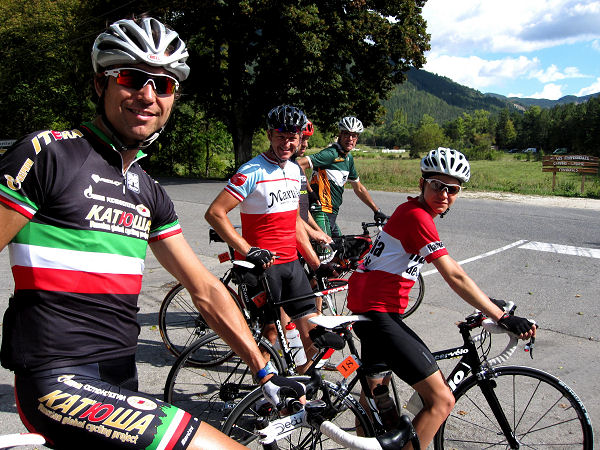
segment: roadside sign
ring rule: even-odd
[[[598,174],[598,170],[600,162],[600,158],[594,156],[584,155],[549,155],[542,158],[542,172],[553,172],[553,177],[552,188],[554,191],[556,180],[556,173],[560,172],[575,173],[582,174],[581,193],[584,193],[585,174]]]
[[[16,140],[12,139],[2,139],[4,140],[0,140],[0,156],[4,154],[8,148],[16,142]]]

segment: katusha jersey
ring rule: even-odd
[[[278,257],[273,264],[283,264],[297,259],[296,240],[296,223],[300,189],[300,167],[289,160],[282,169],[277,162],[269,158],[263,153],[242,165],[224,189],[241,202],[240,207],[240,214],[242,226],[242,236],[252,246],[262,248],[276,253]],[[241,255],[237,257],[243,259]]]
[[[147,175],[135,161],[123,176],[121,155],[110,143],[109,139],[89,122],[76,129],[62,132],[52,131],[36,132],[20,140],[0,158],[0,202],[31,220],[9,243],[10,260],[16,289],[4,317],[2,337],[2,366],[15,370],[63,367],[75,364],[84,364],[134,354],[139,332],[136,316],[148,241],[158,240],[182,232],[172,202],[162,187]],[[137,160],[145,155],[140,151]]]
[[[313,171],[311,182],[311,187],[318,195],[321,211],[337,215],[343,200],[344,186],[347,181],[356,182],[359,178],[355,168],[352,154],[348,153],[345,157],[340,155],[338,150],[339,144],[335,143],[333,146],[326,148],[315,154],[307,156],[309,158]]]
[[[425,210],[417,199],[412,199],[399,206],[379,234],[370,251],[356,272],[349,278],[348,307],[354,313],[363,313],[369,311],[403,313],[408,303],[408,295],[417,278],[424,263],[431,261],[449,253],[440,239],[431,214]]]

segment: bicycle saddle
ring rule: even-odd
[[[309,322],[322,327],[329,330],[342,326],[345,326],[351,323],[362,321],[369,321],[370,319],[363,315],[334,316],[319,315],[314,317],[308,318]]]

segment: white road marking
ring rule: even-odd
[[[503,247],[469,258],[459,262],[460,265],[484,258],[501,252],[528,242],[527,240],[521,240],[514,242]],[[422,275],[425,276],[439,272],[436,270],[438,269],[433,269],[426,272],[422,272]]]
[[[563,254],[569,255],[580,256],[595,258],[600,258],[600,249],[586,248],[572,246],[530,241],[519,247],[525,249],[540,251]]]

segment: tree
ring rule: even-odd
[[[418,127],[412,136],[412,145],[410,151],[410,158],[418,158],[420,153],[425,152],[438,147],[442,145],[446,139],[446,137],[442,129],[431,116],[425,114],[422,119]]]
[[[264,127],[266,114],[271,107],[283,103],[295,104],[303,108],[314,122],[324,130],[333,128],[339,117],[349,114],[357,115],[366,125],[376,122],[382,113],[379,101],[398,83],[402,81],[409,67],[421,67],[424,62],[423,53],[429,49],[429,38],[421,12],[424,1],[395,0],[384,2],[372,0],[271,1],[267,0],[208,0],[200,3],[174,0],[170,5],[172,24],[187,40],[191,55],[189,62],[192,69],[187,89],[210,117],[221,120],[227,125],[234,142],[236,165],[250,159],[253,134]]]

